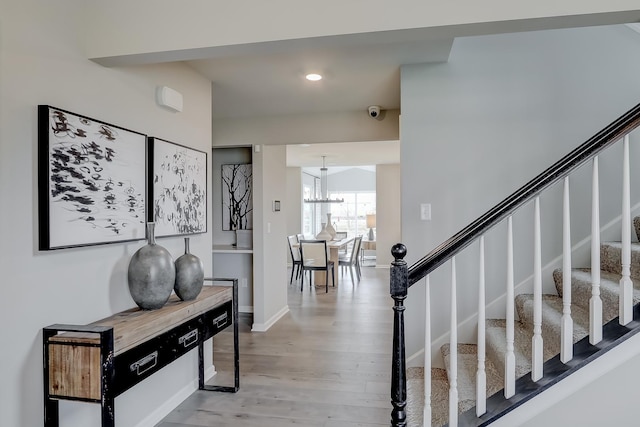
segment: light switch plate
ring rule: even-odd
[[[421,220],[430,221],[431,219],[431,204],[427,203],[424,203],[420,205],[420,214]]]

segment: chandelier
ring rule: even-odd
[[[320,176],[321,198],[305,199],[304,200],[305,203],[343,203],[345,199],[329,199],[328,194],[328,184],[327,169],[325,165],[325,157],[327,156],[322,156],[322,167],[320,170]]]

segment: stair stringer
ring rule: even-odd
[[[640,362],[640,322],[632,321],[634,328],[618,340],[600,351],[579,368],[570,371],[527,401],[520,404],[494,421],[475,425],[489,425],[496,427],[551,425],[587,425],[626,425],[637,418],[637,385],[640,380],[640,369],[629,369],[629,365],[638,366]],[[613,375],[620,369],[625,370],[619,373],[626,379],[622,384],[616,384],[615,388],[601,385],[609,375]],[[566,418],[571,420],[571,424],[562,424],[557,415],[552,424],[544,420],[538,420],[537,416],[554,417],[554,413],[559,414],[567,413]],[[580,392],[580,401],[566,404],[576,392]],[[585,411],[587,405],[595,405],[596,411]],[[594,413],[602,415],[602,419],[594,419]],[[615,408],[614,416],[607,408]],[[616,420],[626,420],[625,424]],[[636,315],[639,307],[635,307]],[[612,321],[617,323],[617,318]]]

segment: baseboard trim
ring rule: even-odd
[[[136,427],[154,427],[172,411],[196,391],[198,390],[199,380],[196,378],[177,392],[155,410],[137,424]],[[211,366],[204,371],[205,381],[206,381],[212,378],[216,373],[215,366]]]
[[[289,308],[287,304],[287,306],[283,307],[280,311],[270,318],[267,322],[263,323],[253,323],[252,328],[252,332],[265,332],[272,326],[281,318],[289,312]]]

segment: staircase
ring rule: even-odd
[[[600,245],[601,275],[600,292],[603,308],[603,325],[617,318],[619,311],[619,284],[621,277],[621,242],[607,242]],[[503,390],[504,384],[506,337],[505,319],[486,319],[486,359],[487,397]],[[562,292],[562,269],[557,269],[552,273],[558,294],[544,294],[542,300],[542,333],[544,345],[544,361],[548,361],[560,353],[561,331],[563,309]],[[516,363],[516,378],[520,378],[530,373],[533,329],[533,294],[520,294],[515,297],[515,306],[519,321],[515,322],[514,347]],[[578,342],[589,335],[589,304],[592,288],[590,268],[578,268],[571,271],[571,292],[572,296],[571,313],[573,320],[573,343]],[[457,385],[459,396],[459,414],[468,411],[473,413],[471,417],[475,417],[476,394],[477,346],[473,344],[458,344],[457,355]],[[448,422],[449,392],[450,344],[444,344],[440,350],[447,369],[431,368],[432,390],[432,426],[442,426]],[[424,387],[424,368],[409,368],[407,372],[407,416],[408,426],[423,426]],[[631,247],[632,260],[631,275],[634,285],[633,297],[634,305],[640,302],[640,243],[633,243]],[[635,217],[634,222],[636,236],[640,241],[640,217]]]
[[[391,390],[391,426],[397,427],[429,425],[487,426],[640,331],[640,268],[640,245],[631,243],[631,222],[636,226],[636,233],[640,238],[640,216],[631,221],[630,133],[640,126],[640,103],[616,120],[409,267],[404,260],[408,249],[402,244],[395,244],[391,251],[394,258],[390,273],[390,294],[394,301],[394,317]],[[591,232],[584,241],[591,243],[591,268],[573,268],[572,261],[570,178],[575,170],[591,162]],[[458,340],[458,294],[456,257],[472,244],[478,244],[477,342],[462,344]],[[498,260],[493,252],[490,260],[506,267],[506,319],[485,319],[485,235],[495,231],[497,225],[505,222],[507,227],[506,262]],[[622,167],[607,170],[608,175],[622,171],[621,184],[611,182],[605,191],[622,194],[621,215],[616,218],[608,217],[609,224],[620,224],[622,241],[601,244],[599,154],[622,141]],[[406,369],[404,326],[405,301],[409,287],[425,279],[425,369]],[[440,347],[446,369],[432,369],[430,352],[432,311],[430,275],[444,265],[450,267],[448,289],[450,293],[449,322],[449,344]],[[514,245],[513,216],[533,201],[533,238],[527,237],[526,244],[533,244],[532,294],[514,295]],[[542,274],[542,225],[563,231],[553,236],[562,243],[562,269],[552,272],[557,293],[543,295]],[[540,205],[541,193],[563,180],[562,216],[541,224]],[[585,205],[577,205],[578,217],[585,218]],[[476,269],[467,264],[461,267],[467,273]],[[446,286],[440,274],[437,286]],[[469,308],[465,307],[464,319],[470,317]],[[439,332],[443,325],[437,318]],[[465,291],[473,284],[465,283]],[[425,380],[424,372],[431,373]]]

